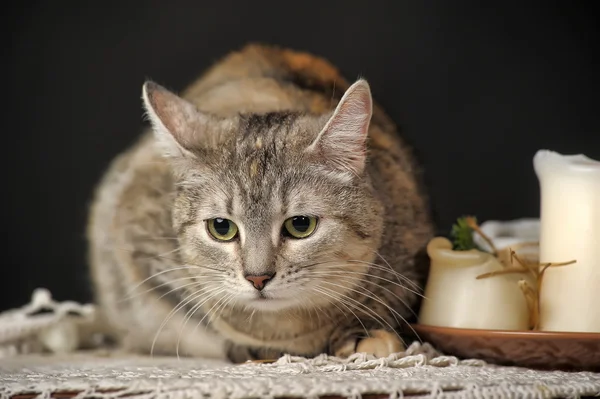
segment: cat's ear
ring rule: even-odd
[[[199,133],[206,125],[205,116],[192,104],[154,82],[148,81],[143,85],[142,94],[145,109],[159,147],[167,157],[189,157],[193,156],[191,151],[197,143]]]
[[[361,79],[356,82],[346,91],[332,115],[317,137],[307,150],[318,154],[328,164],[342,172],[349,172],[355,175],[360,175],[364,168],[366,160],[366,143],[372,112],[372,99],[369,85],[366,80]]]

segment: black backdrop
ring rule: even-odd
[[[35,286],[49,287],[59,299],[90,300],[85,264],[84,227],[91,191],[110,159],[132,142],[143,126],[140,93],[144,78],[151,78],[175,90],[183,89],[198,73],[228,51],[251,41],[262,41],[311,51],[329,58],[351,79],[361,74],[370,81],[375,96],[418,149],[424,163],[436,218],[443,233],[457,216],[474,212],[480,219],[505,219],[539,215],[539,192],[531,161],[536,149],[543,148],[600,158],[599,77],[595,9],[571,1],[565,8],[513,6],[501,1],[495,7],[459,6],[455,1],[352,1],[340,2],[228,1],[204,1],[124,0],[119,2],[53,1],[23,2],[4,13],[9,40],[3,51],[4,85],[2,112],[4,227],[0,282],[0,310],[26,302]]]

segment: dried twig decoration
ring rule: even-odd
[[[469,216],[465,218],[466,224],[474,231],[482,237],[490,247],[494,256],[497,256],[498,252],[492,240],[482,231],[474,217]]]
[[[530,317],[530,328],[536,331],[539,327],[540,311],[540,295],[542,282],[545,271],[550,267],[557,267],[569,265],[575,263],[575,260],[567,262],[555,263],[526,262],[517,256],[514,250],[510,249],[511,257],[511,266],[506,267],[506,269],[480,275],[477,279],[485,278],[503,274],[518,273],[530,273],[534,277],[535,287],[530,287],[526,280],[520,280],[518,284],[524,295],[528,305]],[[515,259],[516,264],[512,263]]]
[[[526,261],[520,258],[512,248],[507,248],[510,252],[510,260],[508,265],[501,261],[500,263],[505,267],[504,269],[479,275],[477,279],[489,278],[495,276],[515,273],[526,274],[530,274],[533,278],[535,282],[535,286],[531,287],[526,280],[519,280],[518,284],[527,302],[530,317],[529,324],[531,329],[536,330],[539,328],[540,310],[540,294],[543,277],[546,270],[550,267],[557,267],[570,265],[576,262],[575,260],[558,263],[551,262],[543,263]],[[484,234],[479,227],[474,219],[468,217],[467,222],[471,228],[481,236],[488,244],[492,248],[494,256],[498,257],[499,253],[493,244],[491,239]],[[526,246],[539,245],[539,243],[523,243],[515,246],[517,248]]]

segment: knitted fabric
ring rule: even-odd
[[[439,353],[429,344],[414,343],[404,352],[380,359],[364,354],[357,354],[345,359],[322,355],[312,359],[285,356],[270,364],[248,363],[237,366],[218,360],[142,356],[101,349],[68,351],[61,351],[48,355],[47,345],[38,338],[42,330],[55,327],[77,313],[80,327],[91,322],[94,308],[73,303],[55,303],[46,291],[38,291],[32,304],[0,315],[0,344],[4,349],[4,357],[0,359],[0,399],[8,399],[18,395],[45,398],[69,396],[82,399],[101,398],[164,399],[201,398],[205,399],[280,398],[320,398],[326,396],[338,396],[348,398],[359,398],[376,393],[391,398],[413,397],[428,398],[573,398],[584,396],[600,395],[600,374],[587,372],[540,371],[514,367],[495,366],[476,359],[462,360]],[[55,310],[31,316],[44,307]],[[24,342],[29,342],[29,350],[25,353],[21,351]]]

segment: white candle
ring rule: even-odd
[[[600,332],[600,163],[583,155],[562,155],[551,151],[541,150],[536,153],[533,162],[540,186],[541,200],[540,263],[577,261],[571,265],[547,268],[543,278],[540,294],[540,330],[553,331]]]
[[[514,251],[522,261],[529,263],[537,263],[539,259],[539,246],[540,220],[531,218],[524,218],[506,221],[501,221],[491,220],[483,222],[480,226],[481,231],[491,240],[495,248],[500,251],[501,260],[506,265],[513,265],[517,264],[516,260],[511,261],[510,250]],[[491,252],[492,249],[483,237],[478,234],[474,234],[474,241],[478,247]]]
[[[419,323],[428,325],[463,328],[507,330],[527,330],[529,326],[529,311],[526,300],[518,284],[519,280],[524,279],[531,287],[535,286],[531,274],[511,274],[499,275],[481,279],[476,278],[480,275],[505,269],[498,258],[488,253],[475,250],[463,251],[453,251],[451,242],[443,237],[435,237],[428,245],[427,249],[431,262],[430,270],[419,317]]]
[[[540,224],[540,220],[535,218],[524,218],[506,221],[490,220],[483,222],[480,226],[481,231],[491,240],[497,249],[502,249],[512,247],[518,248],[524,244],[535,243],[539,242]],[[491,250],[488,244],[479,234],[474,234],[474,240],[477,245],[487,251]]]

